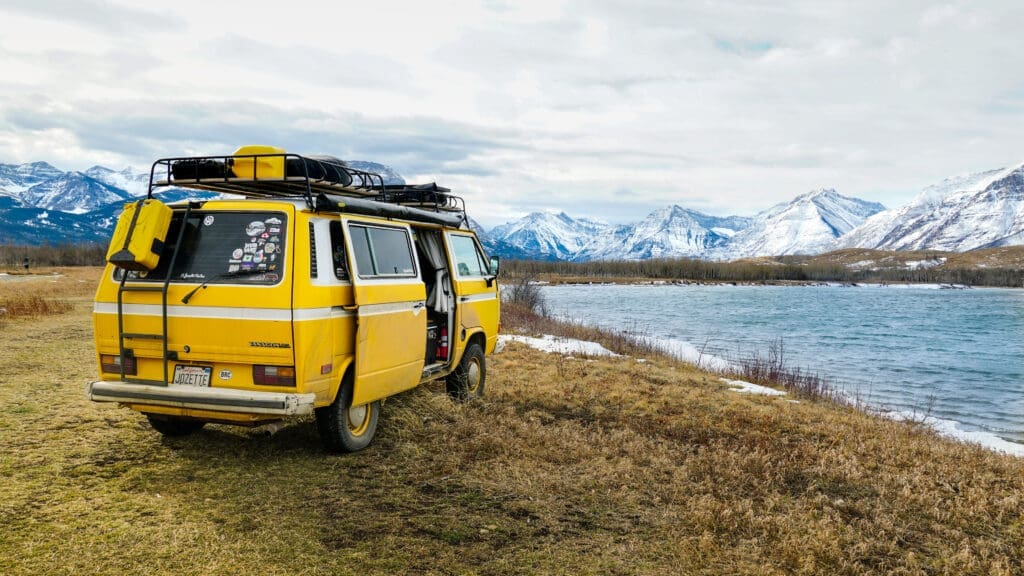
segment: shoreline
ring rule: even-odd
[[[837,397],[833,400],[840,404],[852,407],[869,415],[890,420],[916,422],[924,425],[941,436],[976,445],[1001,453],[1017,457],[1024,457],[1024,443],[1006,439],[991,431],[966,429],[967,423],[954,419],[940,418],[912,410],[903,410],[862,402],[845,390],[835,390]],[[692,365],[697,369],[717,377],[727,383],[734,382],[741,365],[733,361],[703,352],[690,342],[644,337],[644,344],[656,347],[658,353]],[[498,338],[502,347],[508,342],[518,342],[540,351],[571,357],[575,354],[586,357],[597,356],[625,356],[609,350],[596,342],[545,334],[540,337],[531,337],[515,334],[503,334]],[[599,326],[589,326],[598,330],[607,330]],[[770,388],[779,394],[790,394]],[[748,383],[756,388],[760,385]]]
[[[540,280],[531,280],[530,284],[541,286],[670,286],[689,287],[718,286],[785,287],[869,288],[920,289],[963,290],[989,289],[1010,290],[1024,290],[1024,287],[1002,286],[978,286],[955,283],[941,283],[923,282],[919,283],[901,282],[859,282],[770,280],[766,281],[742,281],[676,280],[636,278],[591,278],[570,276],[560,277],[549,277],[544,274]]]

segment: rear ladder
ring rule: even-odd
[[[168,348],[168,315],[167,296],[172,272],[174,269],[191,211],[191,203],[187,203],[179,230],[171,251],[171,258],[162,285],[127,285],[128,275],[127,270],[123,270],[117,297],[117,309],[120,363],[120,375],[121,381],[134,383],[167,386],[169,382],[169,366],[170,354]],[[161,303],[162,329],[161,333],[142,333],[124,332],[124,298],[126,293],[138,293],[140,292],[159,292],[161,296]],[[159,340],[162,344],[163,381],[147,380],[127,377],[125,372],[126,354],[129,349],[125,346],[125,340]]]

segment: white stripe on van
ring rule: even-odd
[[[184,306],[167,306],[167,317],[180,318],[239,319],[246,320],[279,321],[292,321],[293,311],[288,309],[237,307]],[[305,321],[354,316],[339,307],[322,307],[294,310],[294,321]],[[162,309],[160,305],[145,304],[123,304],[123,311],[126,315],[162,317]],[[117,303],[99,303],[94,303],[94,313],[117,315]]]
[[[421,300],[404,302],[361,305],[359,308],[359,316],[368,316],[392,314],[412,311],[414,316],[425,310],[425,301]]]
[[[482,293],[462,296],[459,298],[460,302],[467,302],[488,301],[497,299],[496,293],[492,292],[485,292],[487,293]]]

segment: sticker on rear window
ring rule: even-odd
[[[251,221],[246,228],[246,234],[251,237],[257,236],[261,234],[266,231],[266,226],[263,222],[259,221]]]

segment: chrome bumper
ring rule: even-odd
[[[152,405],[251,414],[264,414],[285,416],[311,414],[314,408],[315,394],[303,394],[253,391],[176,385],[158,386],[112,381],[95,381],[87,384],[87,396],[91,401]]]

